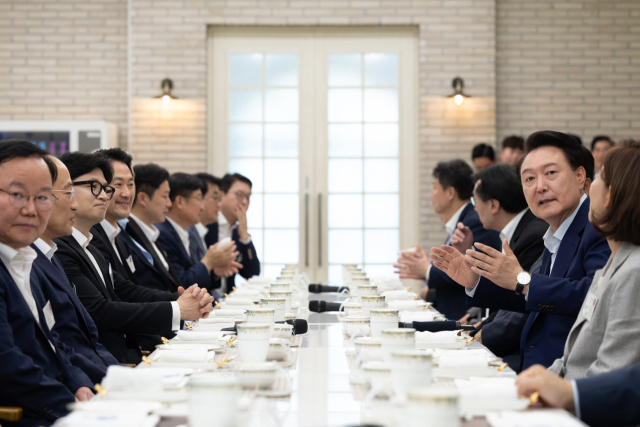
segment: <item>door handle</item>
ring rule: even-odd
[[[322,193],[319,193],[318,196],[318,265],[322,267]]]
[[[309,265],[309,196],[308,192],[305,196],[305,266],[308,267]]]

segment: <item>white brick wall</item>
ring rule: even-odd
[[[636,0],[299,0],[130,0],[131,35],[127,35],[127,0],[0,0],[0,119],[106,119],[119,124],[121,146],[130,145],[137,162],[156,161],[174,170],[204,170],[206,149],[207,25],[412,25],[418,27],[419,93],[420,236],[415,237],[428,247],[444,240],[444,232],[430,205],[431,170],[438,161],[458,157],[469,160],[470,148],[477,142],[495,143],[513,132],[524,135],[544,127],[577,133],[587,140],[598,132],[618,137],[639,136],[640,90],[640,2]],[[465,91],[474,96],[457,108],[445,96],[451,93],[451,80],[459,74],[465,81]],[[166,76],[173,79],[178,100],[165,107],[152,99],[160,93],[160,83]],[[131,75],[127,74],[127,41],[131,41]],[[131,118],[127,113],[127,90],[131,91]],[[126,140],[128,119],[131,123],[130,141]]]

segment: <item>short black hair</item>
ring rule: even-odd
[[[584,168],[586,172],[590,160],[585,156],[584,147],[575,137],[561,132],[545,130],[533,133],[527,139],[525,145],[525,157],[532,151],[539,148],[547,146],[555,147],[562,150],[573,171],[580,167]],[[593,156],[590,157],[591,164],[593,164]]]
[[[153,163],[137,165],[133,168],[134,179],[136,191],[136,199],[134,199],[134,205],[136,201],[138,194],[142,192],[146,194],[152,199],[156,190],[161,186],[163,182],[168,181],[169,177],[169,173],[165,168]]]
[[[96,153],[70,152],[65,152],[59,159],[66,166],[69,171],[71,180],[73,181],[80,176],[91,172],[96,169],[100,169],[103,173],[105,179],[108,184],[113,180],[113,168],[111,164],[110,159],[102,154]]]
[[[582,165],[585,169],[586,174],[586,178],[590,178],[592,182],[595,178],[595,161],[591,151],[582,145],[581,144],[581,148],[583,152],[583,156]]]
[[[591,146],[591,151],[593,151],[597,142],[604,141],[609,143],[611,147],[615,147],[615,143],[610,137],[603,135],[597,135],[592,139]]]
[[[173,203],[177,196],[188,197],[195,191],[202,190],[203,181],[194,175],[179,172],[173,174],[169,177],[170,195],[171,202]]]
[[[513,167],[508,165],[501,164],[485,168],[473,175],[474,182],[480,181],[474,192],[485,202],[493,199],[497,200],[505,211],[512,214],[520,212],[528,207],[524,194],[521,181]]]
[[[579,135],[571,133],[567,133],[567,135],[577,140],[581,145],[583,144],[582,139]]]
[[[112,161],[118,161],[124,163],[129,169],[133,176],[132,161],[132,156],[125,151],[120,148],[109,148],[107,149],[101,149],[96,151],[96,153],[102,154],[109,158]]]
[[[208,184],[212,184],[217,186],[220,188],[221,183],[221,179],[207,173],[202,172],[194,175],[202,181],[204,182],[204,184],[202,188],[202,193],[204,197],[208,191]]]
[[[234,183],[238,181],[244,182],[252,189],[252,182],[245,176],[238,173],[233,174],[225,174],[221,180],[221,182],[219,186],[221,191],[226,194]]]
[[[57,179],[58,171],[56,165],[50,157],[49,153],[29,141],[16,139],[12,139],[8,140],[0,140],[0,164],[7,162],[16,158],[27,158],[33,156],[38,156],[43,159],[49,170],[53,184]]]
[[[495,158],[495,153],[493,148],[489,145],[484,143],[480,143],[473,147],[472,152],[472,157],[471,155],[472,160],[483,157],[488,158],[493,161]]]
[[[458,197],[462,200],[469,200],[473,193],[474,183],[472,179],[473,172],[470,166],[464,161],[460,159],[456,159],[451,161],[438,163],[433,172],[433,176],[438,179],[443,189],[446,189],[452,187],[456,190]]]
[[[502,143],[503,150],[506,148],[519,149],[523,151],[524,151],[524,139],[521,137],[516,135],[512,135],[505,138]]]

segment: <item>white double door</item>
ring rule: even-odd
[[[325,283],[339,280],[343,263],[359,264],[371,275],[391,275],[398,250],[417,242],[417,161],[416,138],[417,122],[415,36],[412,32],[375,30],[250,29],[246,28],[216,29],[210,31],[209,78],[209,170],[221,177],[226,171],[242,173],[253,181],[248,218],[250,232],[266,276],[275,277],[284,264],[298,264],[312,279]]]

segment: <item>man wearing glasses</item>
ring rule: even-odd
[[[217,232],[217,240],[213,241],[215,234],[210,231],[209,236],[213,239],[207,244],[213,244],[226,238],[230,238],[236,244],[239,254],[237,261],[242,264],[239,274],[246,279],[260,274],[260,263],[250,236],[248,232],[247,215],[251,195],[252,183],[249,179],[238,173],[224,175],[219,186],[222,196],[220,210],[223,215],[218,215]],[[221,286],[219,292],[224,293],[229,291],[234,285],[235,275],[221,279]]]
[[[205,290],[194,285],[186,291],[179,289],[178,293],[158,291],[136,285],[120,275],[98,250],[89,244],[93,237],[89,230],[104,219],[108,203],[114,194],[114,188],[107,184],[112,180],[113,172],[109,158],[102,155],[75,152],[63,154],[60,159],[68,169],[73,183],[78,206],[72,235],[53,239],[59,248],[57,255],[69,280],[76,288],[78,296],[98,327],[101,343],[122,363],[139,363],[141,356],[136,334],[144,334],[168,336],[180,328],[180,320],[195,320],[207,316],[212,309],[212,299]]]

